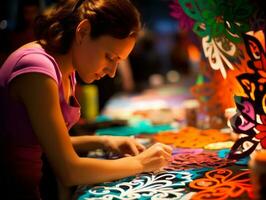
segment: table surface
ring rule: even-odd
[[[94,199],[139,199],[143,200],[152,199],[152,200],[173,199],[183,200],[190,199],[211,199],[215,200],[230,199],[242,199],[244,200],[252,198],[252,192],[250,176],[250,171],[247,164],[248,159],[241,161],[243,162],[229,161],[225,158],[230,149],[216,150],[207,150],[203,148],[193,149],[185,148],[187,149],[175,148],[173,154],[172,168],[168,168],[158,172],[141,174],[115,181],[96,185],[89,185],[79,186],[75,194],[75,199],[81,200]],[[182,102],[191,97],[186,88],[172,86],[156,89],[148,90],[141,94],[129,96],[118,96],[112,99],[106,107],[104,113],[112,117],[131,120],[135,111],[157,109],[173,108],[182,109]],[[154,134],[138,134],[134,135],[139,141],[148,146],[154,143]],[[98,151],[96,152],[90,152],[89,157],[101,159],[113,159],[118,157],[114,155],[106,155],[104,152]],[[131,127],[126,127],[128,131]]]

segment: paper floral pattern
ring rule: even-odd
[[[218,170],[213,170],[206,173],[206,178],[201,178],[193,181],[188,185],[192,188],[194,189],[201,190],[192,196],[192,200],[204,200],[208,199],[217,200],[224,200],[230,198],[235,198],[239,197],[244,193],[246,192],[250,198],[253,197],[252,191],[252,187],[250,181],[250,170],[245,171],[235,175],[234,176],[232,171],[228,169],[216,169]]]
[[[233,42],[241,42],[241,34],[249,30],[249,25],[248,20],[253,10],[248,0],[236,0],[232,1],[218,0],[178,0],[185,13],[194,20],[196,21],[194,25],[193,29],[195,33],[202,37],[208,36],[209,40],[217,37],[224,36]]]
[[[208,36],[202,38],[202,43],[204,54],[208,60],[210,65],[213,70],[220,70],[221,74],[225,79],[227,77],[227,73],[226,68],[227,67],[232,70],[236,69],[235,68],[233,64],[236,63],[240,63],[243,58],[243,53],[241,49],[240,49],[238,45],[230,41],[230,40],[223,36],[218,37],[210,39],[209,38]]]
[[[148,199],[154,200],[173,199],[182,199],[187,193],[185,188],[186,184],[199,177],[202,173],[207,171],[207,169],[199,169],[201,170],[179,171],[172,171],[170,172],[164,171],[157,173],[153,173],[141,174],[136,177],[130,177],[113,182],[105,183],[101,185],[86,189],[84,194],[78,198],[79,200],[94,199],[119,199],[123,200]]]
[[[266,97],[266,65],[264,45],[264,34],[261,32],[256,35],[260,35],[261,42],[255,37],[251,35],[246,34],[243,36],[249,58],[247,64],[252,71],[249,73],[244,73],[236,77],[242,87],[244,91],[245,96],[235,96],[235,101],[237,108],[237,112],[230,121],[233,129],[235,133],[243,134],[247,135],[245,137],[241,137],[233,146],[229,155],[229,158],[238,159],[247,156],[253,152],[258,144],[259,143],[261,144],[262,148],[266,148],[265,131]],[[243,147],[246,142],[252,143],[251,144],[248,149]]]
[[[180,28],[182,28],[184,30],[191,30],[195,22],[189,17],[186,14],[182,8],[179,3],[179,0],[174,0],[169,6],[171,10],[170,15],[178,21],[179,23]]]
[[[174,0],[170,6],[172,9],[170,14],[176,18],[180,24],[181,28],[187,23],[186,29],[193,24],[193,31],[202,38],[202,43],[205,56],[208,60],[212,69],[220,71],[223,78],[227,78],[227,69],[233,70],[235,68],[235,64],[240,62],[243,58],[243,53],[239,47],[239,43],[242,42],[242,34],[250,30],[250,18],[252,15],[255,7],[247,0],[236,0],[232,1],[220,0]],[[187,19],[184,15],[184,13],[191,18],[192,22]],[[182,7],[183,11],[180,11],[180,6]]]
[[[169,170],[184,170],[202,168],[220,168],[234,164],[235,160],[229,160],[226,158],[219,158],[216,152],[203,152],[201,153],[196,153],[192,154],[188,153],[174,155],[172,158],[172,163],[164,169]]]
[[[166,131],[155,135],[154,138],[157,142],[165,143],[166,144],[173,145],[174,147],[189,148],[201,148],[210,143],[226,141],[230,140],[230,135],[225,133],[221,133],[221,132],[215,129],[201,130],[196,128],[190,127],[186,127],[178,131]]]

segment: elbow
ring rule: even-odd
[[[58,173],[59,176],[58,177],[60,181],[63,186],[68,187],[74,186],[79,184],[77,178],[78,177],[75,172],[76,171],[75,168],[77,167],[73,166],[67,166],[69,167],[65,167],[62,171]]]
[[[61,183],[66,187],[71,187],[77,185],[78,185],[78,184],[72,172],[69,172],[62,177],[60,177]]]

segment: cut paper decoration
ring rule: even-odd
[[[222,158],[218,157],[217,153],[213,152],[202,152],[204,153],[200,153],[190,154],[191,153],[183,154],[179,154],[172,156],[172,162],[164,169],[169,170],[184,170],[202,168],[221,168],[230,165],[234,164],[235,160],[229,160],[226,158]]]
[[[208,36],[202,38],[202,43],[204,54],[208,60],[210,65],[213,70],[220,70],[221,74],[225,80],[227,76],[226,67],[226,65],[229,69],[234,70],[234,68],[233,64],[240,63],[244,56],[242,51],[241,50],[238,45],[235,44],[226,38],[222,36],[210,39],[209,38]]]
[[[231,148],[233,146],[234,142],[232,141],[225,141],[227,142],[222,142],[212,143],[204,146],[204,149],[215,150],[223,149],[227,148]]]
[[[217,155],[221,158],[228,158],[229,153],[230,151],[230,149],[221,149],[223,150],[219,150],[217,153]],[[248,157],[243,157],[245,158],[239,159],[239,160],[234,163],[238,165],[243,165],[247,166],[250,159],[249,155]]]
[[[230,107],[235,107],[234,98],[232,97],[236,94],[240,95],[244,93],[243,89],[235,77],[250,70],[249,69],[248,66],[244,65],[240,66],[238,63],[234,70],[228,71],[226,80],[224,79],[219,71],[215,71],[210,68],[205,61],[202,61],[200,65],[200,70],[204,78],[204,82],[199,84],[194,85],[191,89],[191,92],[196,99],[200,102],[200,112],[206,113],[210,118],[211,120],[217,118],[217,116],[224,117],[224,110]],[[244,46],[240,48],[244,51]],[[221,89],[225,87],[227,89]],[[213,125],[210,127],[214,127]]]
[[[239,138],[235,143],[231,149],[229,156],[229,158],[235,159],[239,159],[245,157],[249,155],[259,146],[265,149],[266,147],[265,127],[266,121],[265,117],[266,113],[266,70],[265,47],[264,33],[262,31],[256,34],[259,39],[251,35],[244,34],[243,36],[246,48],[249,58],[247,64],[252,71],[251,73],[244,73],[236,77],[242,87],[244,91],[244,96],[235,96],[235,102],[237,109],[236,114],[231,118],[230,122],[231,126],[235,133],[240,134],[245,134],[246,136]],[[251,144],[249,148],[245,148],[245,143]]]
[[[222,1],[218,0],[180,0],[178,1],[186,14],[195,21],[193,29],[194,32],[201,37],[205,37],[207,36],[210,40],[217,37],[224,36],[228,39],[234,43],[241,41],[241,33],[246,33],[249,29],[249,18],[253,11],[253,9],[249,1],[247,0]]]
[[[169,6],[171,10],[170,15],[178,21],[179,23],[180,28],[187,31],[191,30],[195,22],[189,17],[186,14],[183,10],[179,3],[179,0],[174,0]]]
[[[141,174],[136,177],[130,177],[119,180],[119,181],[103,183],[103,184],[96,186],[90,188],[88,187],[82,189],[84,194],[79,197],[78,200],[95,199],[122,199],[126,200],[145,199],[157,200],[176,199],[180,199],[187,194],[185,187],[188,183],[197,178],[209,169],[200,169],[202,170],[178,171],[174,171],[168,172],[164,171],[157,173],[151,173]]]
[[[198,129],[191,127],[187,127],[185,128],[184,128],[179,131],[172,131],[162,132],[155,135],[154,138],[157,142],[165,143],[166,144],[173,145],[174,147],[191,148],[201,148],[208,144],[212,143],[217,142],[227,141],[231,139],[229,134],[223,133],[215,129],[203,130]]]
[[[205,173],[206,178],[202,178],[192,181],[188,186],[193,189],[201,190],[192,196],[192,200],[204,200],[208,199],[217,200],[224,200],[230,198],[240,198],[241,195],[248,194],[249,198],[253,198],[252,187],[250,180],[250,170],[245,171],[235,175],[233,175],[232,171],[228,169],[217,169]]]
[[[155,125],[145,124],[143,123],[138,126],[126,126],[114,127],[102,129],[98,129],[96,132],[97,135],[104,135],[123,136],[130,136],[142,134],[154,134],[163,131],[169,130],[173,130],[174,129],[171,125],[167,124],[163,125]]]
[[[199,148],[197,149],[183,148],[174,148],[172,151],[172,155],[181,154],[196,154],[204,152],[202,151],[204,150]]]
[[[254,23],[250,19],[254,12],[254,6],[247,0],[224,1],[216,0],[174,0],[170,6],[172,10],[170,14],[173,16],[182,24],[183,21],[188,21],[181,13],[186,13],[193,21],[193,31],[202,38],[202,44],[205,55],[209,62],[212,69],[219,70],[225,79],[227,76],[227,68],[232,70],[236,69],[234,65],[240,62],[243,58],[243,53],[238,44],[243,41],[242,34],[250,30],[250,26]],[[180,12],[180,5],[183,9],[183,12]]]

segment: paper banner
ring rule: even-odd
[[[172,160],[171,164],[164,168],[167,170],[184,170],[202,168],[219,168],[234,164],[235,162],[234,160],[230,160],[226,158],[222,158],[218,157],[217,153],[213,152],[201,152],[203,153],[199,153],[189,154],[191,153],[183,154],[179,154],[172,156]]]
[[[250,170],[245,171],[234,175],[232,171],[228,169],[215,169],[217,170],[210,171],[205,174],[206,178],[201,178],[193,181],[188,185],[193,189],[200,190],[199,192],[192,196],[192,200],[204,200],[208,199],[217,200],[224,200],[230,198],[238,198],[245,193],[248,193],[249,198],[253,198],[252,190],[252,186],[250,182]]]
[[[187,193],[185,186],[194,179],[197,178],[209,169],[199,169],[201,170],[179,171],[172,171],[170,172],[164,171],[157,173],[151,173],[141,174],[136,177],[129,177],[118,181],[105,183],[98,186],[90,187],[92,188],[87,187],[83,192],[84,194],[79,197],[78,200],[95,199],[123,199],[127,200],[144,199],[158,200],[175,199],[182,199]]]
[[[266,133],[265,135],[266,127],[266,117],[265,119],[266,111],[266,70],[265,47],[265,40],[264,33],[261,31],[252,35],[244,34],[243,36],[246,48],[249,58],[247,64],[252,71],[253,72],[248,73],[244,73],[236,77],[242,87],[244,91],[244,96],[235,96],[235,102],[237,107],[237,111],[235,115],[231,118],[230,123],[235,133],[241,134],[245,134],[247,136],[241,137],[236,141],[232,148],[228,158],[239,159],[245,157],[249,155],[259,146],[266,149]],[[248,148],[245,148],[245,143],[249,143]]]
[[[190,148],[201,148],[210,143],[226,141],[230,140],[230,135],[228,134],[222,133],[219,131],[214,129],[206,130],[202,130],[191,127],[186,127],[177,132],[178,131],[172,131],[164,132],[154,135],[154,139],[159,142],[172,145],[175,147]]]

